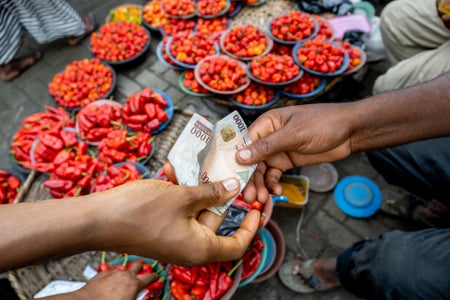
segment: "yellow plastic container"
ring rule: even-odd
[[[276,206],[285,207],[301,208],[308,202],[309,196],[309,178],[304,176],[285,175],[281,178],[280,183],[283,188],[283,196],[273,196],[273,200]]]

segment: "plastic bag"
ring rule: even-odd
[[[349,0],[299,0],[297,2],[299,10],[306,12],[314,14],[319,14],[327,12],[331,12],[339,16],[345,15],[353,11],[353,3]]]

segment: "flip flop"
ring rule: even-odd
[[[278,272],[280,279],[285,286],[294,291],[300,293],[309,293],[329,290],[333,288],[325,285],[318,277],[314,272],[313,265],[315,260],[311,259],[304,262],[297,260],[290,261],[283,264],[280,268]]]
[[[16,59],[0,68],[0,78],[4,81],[10,81],[17,77],[21,74],[27,69],[33,65],[42,58],[42,52],[38,51],[34,53],[17,59]]]
[[[76,37],[72,37],[67,39],[67,43],[71,46],[74,46],[78,44],[86,37],[95,30],[95,19],[94,15],[91,11],[88,15],[83,17],[83,21],[86,27],[85,32],[81,35]]]

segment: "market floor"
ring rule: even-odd
[[[296,258],[304,259],[335,256],[355,242],[363,238],[376,236],[383,232],[395,229],[410,230],[421,228],[421,224],[415,224],[390,217],[380,212],[367,219],[355,219],[344,214],[335,204],[333,192],[321,193],[310,192],[309,201],[303,209],[274,207],[271,217],[281,228],[286,244],[285,260]],[[0,168],[9,168],[11,164],[8,153],[10,140],[22,119],[29,114],[43,110],[44,105],[53,105],[46,89],[54,74],[62,70],[67,63],[87,57],[91,57],[88,40],[72,48],[60,41],[40,48],[44,51],[44,58],[18,78],[8,83],[0,82],[0,119],[2,140],[0,142],[0,153],[3,158],[0,162]],[[172,99],[177,107],[186,107],[188,102],[197,101],[191,96],[186,95],[178,88],[178,74],[168,69],[156,59],[155,50],[160,38],[154,35],[148,56],[138,65],[132,68],[118,72],[118,85],[113,98],[120,102],[125,100],[127,96],[147,86],[156,87],[166,92]],[[340,287],[326,292],[303,295],[297,294],[284,287],[276,274],[265,281],[260,283],[251,283],[238,289],[232,299],[340,299],[357,299]],[[383,61],[369,64],[363,79],[347,78],[330,91],[325,97],[319,98],[319,102],[353,101],[369,96],[375,79],[384,69],[386,65]],[[389,185],[383,179],[371,166],[364,153],[353,155],[346,159],[333,163],[337,170],[340,179],[350,175],[361,175],[374,180],[382,190],[394,190],[400,193],[405,193],[400,189]],[[100,4],[96,1],[69,1],[78,9],[83,12],[94,10],[99,20],[103,20],[108,10],[123,2],[119,1],[111,1]],[[303,210],[304,216],[301,224],[298,223]],[[144,1],[131,1],[142,5]],[[37,46],[30,44],[30,49]]]

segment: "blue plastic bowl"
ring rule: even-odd
[[[268,23],[266,29],[267,34],[275,41],[281,44],[290,45],[294,45],[298,43],[305,42],[303,41],[309,40],[315,37],[317,34],[319,30],[319,26],[317,21],[312,18],[312,20],[314,24],[314,30],[310,36],[304,39],[296,41],[285,41],[275,37],[271,32],[271,25],[273,21],[274,18],[271,18]]]
[[[197,64],[194,65],[186,64],[177,60],[175,57],[173,57],[169,50],[170,48],[171,43],[173,39],[172,37],[169,37],[169,39],[167,43],[166,44],[166,52],[170,59],[179,65],[185,68],[190,69],[195,69],[195,68]],[[220,53],[220,48],[218,44],[216,43],[214,43],[215,50],[215,55],[219,55]]]
[[[316,95],[322,91],[325,87],[327,83],[327,81],[325,78],[321,78],[321,80],[319,84],[314,91],[311,92],[306,94],[293,94],[280,89],[280,92],[281,94],[286,96],[290,98],[297,99],[302,99],[311,97]]]
[[[278,90],[273,91],[275,92],[274,98],[263,105],[254,105],[256,106],[250,105],[246,105],[235,100],[233,97],[229,96],[229,100],[235,105],[240,108],[250,110],[258,110],[265,109],[275,104],[279,99],[280,91]]]
[[[272,235],[268,229],[264,228],[261,229],[262,236],[263,234],[267,243],[267,244],[264,245],[267,246],[267,258],[264,265],[263,269],[261,271],[260,275],[266,273],[272,266],[275,260],[277,250],[275,241]]]
[[[349,62],[349,57],[346,51],[344,49],[344,61],[342,65],[339,69],[334,72],[330,73],[324,73],[313,70],[306,68],[303,64],[299,62],[297,54],[298,49],[302,48],[303,42],[295,45],[293,49],[292,55],[295,62],[305,71],[311,74],[318,76],[324,76],[328,77],[340,75],[344,73],[348,66]],[[331,43],[334,47],[342,48],[341,46],[335,43]]]
[[[174,70],[180,71],[184,70],[184,68],[180,66],[176,66],[169,63],[163,58],[162,49],[163,45],[163,41],[160,41],[157,46],[156,53],[157,57],[161,63],[170,68]]]

